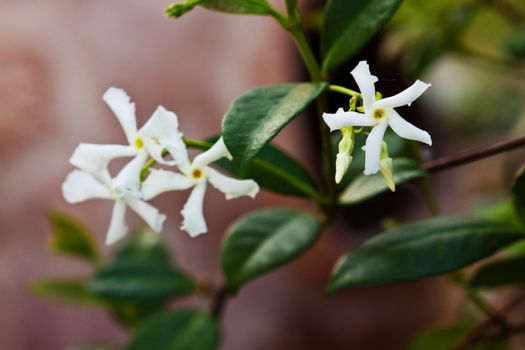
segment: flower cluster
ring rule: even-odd
[[[361,61],[351,73],[359,88],[363,107],[353,108],[358,110],[345,111],[341,108],[334,114],[324,113],[323,118],[331,131],[341,130],[343,135],[336,161],[336,182],[340,182],[352,159],[351,154],[353,149],[354,135],[354,127],[372,127],[363,149],[365,153],[365,164],[364,175],[370,175],[380,171],[393,191],[395,187],[392,177],[392,161],[389,157],[387,147],[383,140],[384,135],[388,126],[400,137],[425,143],[431,145],[431,137],[427,132],[416,127],[405,120],[393,108],[409,105],[425,92],[431,85],[418,80],[410,87],[398,94],[387,98],[381,98],[381,95],[376,93],[374,84],[379,80],[370,73],[369,67],[366,61]]]
[[[70,163],[76,167],[67,177],[62,186],[63,196],[68,203],[76,203],[95,198],[114,200],[111,220],[106,237],[106,244],[111,244],[124,237],[128,230],[124,220],[127,206],[136,213],[156,232],[161,232],[166,216],[145,201],[165,192],[193,188],[188,200],[181,212],[183,217],[182,229],[188,232],[192,238],[208,231],[203,214],[203,202],[207,182],[225,194],[227,199],[243,196],[255,197],[260,188],[254,180],[239,180],[225,176],[209,166],[213,162],[224,157],[232,159],[221,137],[213,146],[190,161],[176,115],[160,105],[147,122],[137,130],[135,107],[124,90],[112,87],[102,97],[118,119],[126,136],[128,145],[117,145],[79,144],[70,159]],[[116,176],[112,177],[108,169],[109,161],[121,157],[134,157]],[[152,169],[143,183],[141,177],[146,164],[150,158],[157,163],[178,169],[178,172],[162,169]]]

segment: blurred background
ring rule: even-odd
[[[73,349],[77,344],[109,340],[117,343],[126,339],[126,333],[106,313],[94,308],[81,308],[34,296],[28,286],[47,277],[84,275],[90,272],[83,264],[51,254],[46,248],[51,232],[46,215],[53,209],[77,215],[97,236],[97,243],[102,246],[112,203],[97,201],[70,206],[61,198],[60,185],[71,168],[67,161],[78,142],[119,143],[126,141],[120,127],[100,97],[109,86],[123,87],[136,103],[140,126],[159,104],[177,113],[183,131],[191,138],[204,138],[219,132],[222,116],[234,98],[251,87],[308,79],[291,40],[270,18],[221,15],[200,8],[176,21],[165,18],[164,10],[170,1],[112,0],[73,1],[69,0],[0,0],[0,161],[3,165],[0,174],[0,349]],[[378,89],[387,96],[408,86],[416,77],[433,83],[432,89],[410,109],[401,110],[407,119],[432,133],[435,146],[423,156],[428,159],[511,137],[525,132],[525,3],[519,0],[437,1],[407,0],[388,26],[365,47],[360,55],[336,72],[334,82],[355,88],[349,72],[360,59],[367,59],[380,82]],[[461,292],[440,278],[413,283],[357,289],[329,298],[323,293],[331,268],[339,255],[380,230],[388,218],[410,219],[429,215],[416,186],[407,183],[394,194],[385,194],[368,203],[343,210],[336,225],[307,253],[289,265],[249,284],[229,303],[225,311],[223,349],[404,349],[417,332],[430,326],[448,323],[463,309]],[[181,219],[178,211],[187,195],[161,197],[153,203],[169,216],[163,236],[181,266],[197,276],[218,283],[222,280],[219,261],[221,234],[234,219],[250,210],[277,204],[308,207],[307,203],[264,192],[255,200],[241,199],[227,203],[226,211],[222,194],[211,189],[207,194],[205,212],[210,232],[194,240],[178,229]],[[453,213],[488,204],[506,196],[514,171],[525,161],[525,152],[517,151],[436,175],[433,180],[443,212]],[[316,144],[315,118],[307,113],[279,135],[276,141],[315,174],[319,156]],[[306,23],[313,43],[317,42],[318,1],[299,1],[306,15]],[[331,101],[332,111],[348,102],[335,96]],[[206,306],[205,302],[196,298],[186,303]],[[139,221],[130,215],[130,223]]]

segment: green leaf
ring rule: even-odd
[[[387,283],[406,281],[442,274],[456,270],[479,260],[514,242],[525,238],[524,231],[506,223],[488,221],[475,218],[461,217],[443,217],[418,222],[399,227],[374,237],[352,251],[340,258],[332,274],[329,289],[331,293],[343,288],[359,286],[376,285]]]
[[[514,196],[514,205],[515,211],[520,220],[525,223],[525,166],[523,166],[518,172],[515,177],[512,187],[512,192]]]
[[[324,83],[313,84],[309,83],[289,84],[264,87],[251,90],[237,98],[225,116],[223,122],[223,138],[228,149],[234,157],[234,161],[240,170],[244,170],[250,161],[260,152],[262,148],[276,136],[286,125],[307,108],[326,87]]]
[[[377,31],[383,27],[396,11],[403,0],[356,0],[352,1],[344,0],[330,0],[326,6],[324,23],[321,34],[321,48],[323,56],[323,69],[330,70],[344,63],[361,49],[373,36]]]
[[[144,323],[133,335],[127,350],[213,350],[218,348],[220,335],[216,321],[206,314],[198,311],[180,310],[179,311],[165,312],[153,317]]]
[[[376,195],[385,192],[389,190],[386,182],[381,174],[378,173],[373,175],[361,175],[354,180],[343,192],[340,196],[339,200],[340,204],[345,204],[347,205],[359,203]],[[393,160],[394,174],[394,180],[397,185],[412,179],[422,177],[426,175],[426,173],[417,162],[409,159],[398,158]]]
[[[462,339],[473,328],[474,324],[472,323],[465,323],[463,324],[457,324],[426,330],[420,333],[411,343],[406,350],[439,350],[450,349]]]
[[[49,243],[50,249],[54,252],[64,254],[85,260],[96,265],[99,259],[99,254],[90,234],[88,230],[77,220],[71,216],[62,213],[54,212],[48,216],[53,229],[53,236]]]
[[[266,0],[186,0],[188,1],[175,3],[169,6],[166,10],[167,15],[170,17],[178,18],[191,10],[196,6],[201,6],[211,10],[228,13],[235,14],[262,15],[274,15],[275,11]]]
[[[155,233],[148,229],[142,229],[132,234],[130,239],[126,240],[120,248],[116,251],[114,260],[119,261],[123,260],[151,261],[162,263],[169,265],[170,261],[170,256],[168,251],[161,239],[161,235]]]
[[[101,268],[89,282],[89,289],[96,295],[102,298],[113,300],[120,300],[141,302],[150,301],[164,302],[173,297],[187,294],[193,292],[196,287],[190,278],[166,264],[153,261],[141,260],[120,260]]]
[[[525,284],[525,255],[517,256],[507,258],[484,265],[476,272],[471,281],[470,284],[476,287],[497,287],[505,285],[510,285]]]
[[[318,220],[308,213],[285,209],[272,209],[252,213],[236,222],[228,231],[222,247],[222,267],[227,279],[230,292],[236,292],[239,287],[248,281],[290,261],[310,247],[318,237],[320,230],[320,224]]]
[[[525,30],[521,30],[516,33],[509,38],[505,46],[507,53],[517,60],[525,59]]]
[[[98,306],[102,304],[102,302],[88,290],[86,281],[77,279],[55,279],[51,280],[41,281],[32,285],[32,291],[38,295],[76,304]]]

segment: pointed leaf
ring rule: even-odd
[[[352,1],[344,0],[330,0],[326,6],[324,23],[321,34],[321,47],[323,55],[323,69],[330,70],[344,63],[358,52],[373,36],[377,31],[383,27],[396,11],[403,0],[356,0]]]
[[[89,305],[96,305],[94,306],[102,305],[102,302],[91,293],[87,287],[87,284],[85,280],[73,279],[53,279],[38,282],[32,285],[33,292],[41,296],[50,297],[59,300],[76,304]]]
[[[498,250],[512,243],[525,238],[525,233],[520,229],[505,223],[495,222],[473,218],[457,217],[443,217],[418,222],[399,227],[370,239],[360,246],[340,258],[332,274],[329,291],[334,292],[343,288],[414,280],[420,278],[443,274],[466,266],[492,254]]]
[[[219,342],[219,330],[216,321],[206,314],[198,311],[182,310],[170,312],[163,312],[145,322],[134,334],[128,347],[128,350],[213,350],[218,348]]]
[[[361,175],[354,180],[344,191],[340,196],[339,203],[347,205],[359,203],[389,190],[388,186],[381,173],[370,175]],[[394,171],[393,175],[396,185],[417,178],[425,176],[426,173],[417,162],[409,159],[398,158],[393,160],[393,165]]]
[[[222,249],[222,267],[227,279],[230,291],[234,292],[242,285],[248,281],[288,262],[309,248],[319,236],[320,226],[319,220],[307,213],[285,209],[273,209],[253,213],[241,219],[228,230]]]
[[[223,122],[223,135],[225,143],[239,169],[245,169],[247,165],[261,150],[271,140],[291,121],[308,107],[325,88],[327,84],[321,83],[317,84],[304,83],[270,86],[251,90],[237,98],[225,116]]]
[[[478,270],[472,279],[470,284],[476,287],[497,287],[505,285],[518,285],[525,284],[525,255],[521,255],[507,258],[484,265]]]
[[[190,11],[196,6],[201,6],[211,10],[233,14],[256,15],[274,15],[275,11],[266,0],[187,0],[184,2],[178,2],[173,4],[166,9],[166,13],[170,17],[178,18]]]

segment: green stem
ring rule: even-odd
[[[353,97],[356,96],[360,95],[360,93],[342,86],[331,84],[333,85],[329,85],[328,89],[331,91],[336,92]]]
[[[307,41],[301,26],[300,22],[292,25],[287,29],[292,35],[294,39],[308,71],[311,78],[314,82],[322,81],[321,71],[320,70],[319,65]]]

